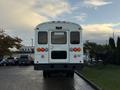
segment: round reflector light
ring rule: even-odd
[[[39,48],[36,49],[38,53],[39,52],[42,50]]]
[[[73,48],[73,51],[76,52],[77,50],[77,48]]]
[[[81,48],[77,48],[77,51],[80,52],[81,50]]]
[[[43,48],[41,48],[41,51],[44,52],[46,50]]]

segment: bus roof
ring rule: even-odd
[[[50,21],[52,22],[47,22],[39,24],[36,26],[35,30],[42,30],[40,29],[52,30],[56,28],[57,27],[60,29],[61,28],[65,30],[65,29],[74,30],[70,28],[73,28],[78,30],[82,30],[81,26],[78,24],[70,22],[64,21]]]

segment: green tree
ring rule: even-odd
[[[110,57],[106,57],[110,55],[110,53],[108,53],[109,49],[110,49],[109,45],[100,45],[93,42],[91,42],[87,41],[84,45],[84,53],[86,53],[86,51],[89,51],[89,53],[91,61],[92,63],[92,58],[96,58],[95,59],[97,63],[99,59],[100,61],[100,59],[103,60],[103,64],[105,64],[110,63],[109,58]]]
[[[91,60],[92,63],[92,58],[95,58],[97,62],[98,60],[97,54],[99,53],[103,53],[104,50],[102,45],[99,45],[93,42],[91,42],[87,41],[84,45],[84,50],[85,54],[87,49],[89,52],[89,56]]]
[[[113,38],[111,36],[109,39],[109,44],[111,48],[111,49],[115,49],[115,42]]]
[[[10,55],[11,53],[10,47],[11,48],[17,48],[17,49],[21,47],[21,44],[22,40],[20,38],[16,37],[12,37],[8,35],[3,31],[0,31],[0,56],[3,57],[5,55]]]
[[[117,42],[116,55],[116,64],[120,64],[120,37],[117,38]]]
[[[86,51],[90,51],[89,52],[90,57],[89,55],[90,58],[92,63],[92,58],[96,57],[95,56],[95,54],[96,50],[95,52],[96,43],[92,42],[86,41],[86,43],[84,43],[84,53],[86,53]]]
[[[120,37],[118,37],[117,40],[117,48],[120,49]]]
[[[113,38],[111,37],[110,36],[109,41],[110,51],[109,52],[111,53],[110,60],[112,64],[116,64],[116,51],[115,42]]]

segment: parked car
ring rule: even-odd
[[[31,65],[32,63],[32,58],[30,56],[26,55],[21,55],[18,61],[18,64],[21,65]]]
[[[9,57],[5,60],[7,61],[9,65],[16,65],[14,57]]]
[[[16,65],[18,65],[19,58],[17,57],[14,58],[15,64]]]
[[[0,57],[0,61],[4,60],[2,59],[4,58]]]
[[[1,62],[0,60],[0,66],[5,66],[9,65],[9,64],[4,58]]]

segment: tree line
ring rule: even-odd
[[[98,44],[97,44],[94,42],[85,41],[87,42],[84,44],[84,53],[86,54],[88,50],[89,54],[89,57],[92,63],[92,58],[95,58],[96,62],[101,59],[103,62],[103,64],[111,64],[120,65],[120,37],[117,38],[117,40],[116,44],[114,38],[110,37],[109,40],[109,44],[102,45]]]
[[[99,59],[103,60],[103,64],[109,64],[107,63],[113,64],[120,65],[120,37],[117,38],[117,40],[116,44],[114,38],[110,37],[109,40],[109,44],[101,45],[94,42],[85,41],[87,42],[84,45],[84,53],[85,53],[89,52],[89,56],[92,63],[92,58],[96,58],[95,59],[97,63]],[[6,55],[11,55],[12,53],[10,49],[11,48],[15,48],[19,49],[22,45],[21,44],[22,40],[20,38],[16,37],[12,37],[9,35],[5,33],[6,32],[0,29],[0,58],[3,58],[5,54]]]

